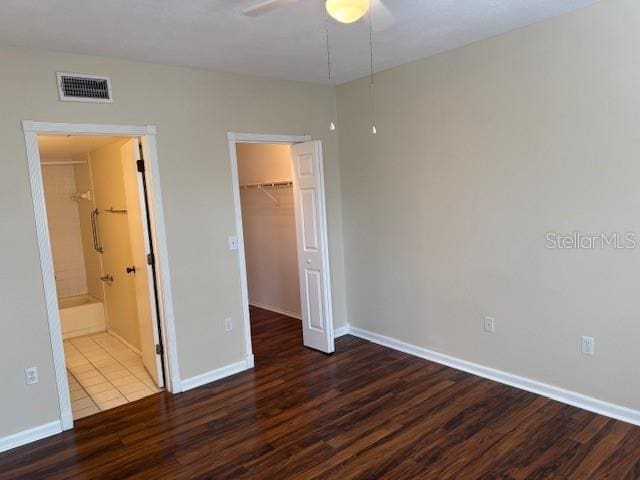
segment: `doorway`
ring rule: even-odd
[[[138,167],[140,149],[139,138],[100,136],[45,135],[38,135],[38,143],[60,318],[73,418],[78,419],[131,402],[160,391],[164,386],[160,329],[156,311],[155,280],[146,256],[152,252],[147,220],[148,216],[144,180]]]
[[[149,127],[124,127],[23,122],[27,148],[41,261],[63,429],[71,429],[74,420],[135,401],[165,389],[176,392],[178,383],[171,296],[168,286],[165,238],[157,175],[154,131]]]
[[[305,136],[279,136],[230,133],[229,139],[237,230],[237,242],[240,267],[247,361],[253,365],[252,330],[270,330],[276,315],[289,322],[294,319],[300,332],[300,342],[310,348],[326,353],[334,353],[334,343],[322,151],[322,144]]]

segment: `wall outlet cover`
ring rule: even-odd
[[[587,336],[582,336],[581,339],[581,350],[583,354],[593,356],[595,352],[595,341],[593,337]]]
[[[494,333],[495,331],[495,319],[491,317],[484,317],[483,322],[483,328],[484,332],[489,333]]]
[[[38,372],[37,367],[31,367],[26,369],[25,370],[25,380],[27,385],[31,385],[36,384],[39,382]]]

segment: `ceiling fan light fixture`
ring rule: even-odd
[[[327,11],[330,16],[339,22],[348,24],[356,21],[363,17],[369,8],[369,0],[326,0],[325,6]]]

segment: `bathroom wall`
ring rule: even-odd
[[[87,293],[87,281],[86,277],[78,205],[71,197],[77,190],[75,181],[73,165],[43,165],[42,171],[47,213],[56,279],[57,295],[61,298]],[[57,160],[55,159],[43,159],[43,163]]]
[[[241,195],[249,300],[250,304],[265,308],[299,318],[301,314],[298,272],[295,218],[292,187],[280,189],[268,189],[269,193],[278,199],[278,205],[263,192],[254,188],[250,189],[241,189]],[[292,179],[290,146],[284,145],[238,144],[237,151],[239,180],[241,185],[272,182],[288,181]]]
[[[91,296],[100,300],[104,301],[104,294],[103,285],[100,279],[102,272],[100,254],[94,250],[93,245],[90,216],[91,212],[95,207],[93,197],[93,195],[91,200],[80,200],[77,205],[81,235],[82,247],[84,259],[86,278],[87,293]],[[78,164],[73,166],[75,182],[77,191],[81,193],[85,193],[89,191],[93,193],[93,189],[91,179],[90,167],[88,163],[86,164]],[[81,160],[88,161],[88,155],[84,155],[74,160]]]
[[[104,283],[105,303],[108,319],[108,329],[136,349],[141,350],[138,317],[138,313],[134,275],[126,273],[126,268],[134,264],[132,257],[129,224],[126,214],[109,213],[107,209],[127,209],[127,203],[124,183],[120,148],[125,144],[127,140],[118,140],[89,153],[95,205],[99,212],[99,223],[101,242],[104,250],[101,256],[103,267],[103,274],[112,276],[114,280],[112,284]]]

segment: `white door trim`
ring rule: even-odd
[[[247,273],[245,253],[239,181],[236,144],[243,143],[286,144],[302,143],[313,140],[310,135],[277,135],[230,132],[227,133],[231,166],[231,176],[237,239],[238,243],[238,259],[240,272],[242,309],[245,338],[244,337],[246,361],[249,368],[254,367],[254,357],[252,351],[249,304],[248,294]],[[322,187],[324,192],[325,185],[323,179]],[[329,265],[329,259],[325,258],[326,264]]]
[[[59,314],[47,216],[46,211],[39,150],[37,138],[38,134],[96,135],[142,137],[144,157],[152,181],[149,190],[152,224],[152,231],[158,264],[158,290],[161,307],[160,313],[165,347],[168,379],[166,383],[169,391],[176,393],[181,391],[171,288],[164,216],[159,175],[155,126],[138,126],[37,122],[26,120],[22,124],[25,140],[37,236],[43,280],[48,321],[61,416],[62,429],[67,430],[73,428],[73,421]]]

